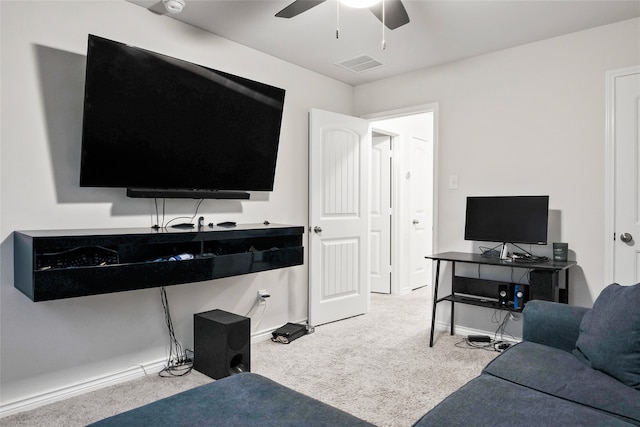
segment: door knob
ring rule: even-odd
[[[322,228],[318,226],[315,226],[313,229],[313,230],[315,233],[319,233],[322,232]]]
[[[622,233],[620,236],[620,240],[625,243],[629,243],[633,240],[633,236],[629,233]]]
[[[420,221],[415,219],[411,222],[415,225],[418,224],[419,224]]]

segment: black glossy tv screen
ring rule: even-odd
[[[548,210],[549,196],[480,196],[467,198],[465,230],[465,240],[492,242],[511,243],[538,244],[543,245],[547,243],[548,221]]]
[[[279,88],[174,58],[91,35],[88,41],[82,143],[80,185],[86,187],[112,187],[154,189],[269,191],[273,189],[285,91]]]

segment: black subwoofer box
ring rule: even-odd
[[[194,314],[194,369],[214,379],[220,379],[236,373],[250,371],[250,319],[245,317],[221,310],[214,310],[206,312]]]

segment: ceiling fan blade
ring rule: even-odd
[[[384,2],[385,13],[384,22],[387,27],[391,30],[395,29],[410,22],[410,20],[405,8],[400,0],[383,0]],[[382,13],[383,9],[382,1],[381,2],[369,8],[373,13],[382,23],[383,19]]]
[[[296,0],[283,9],[275,15],[276,17],[287,18],[291,18],[296,16],[322,3],[327,0]]]

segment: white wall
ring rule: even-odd
[[[355,108],[357,116],[432,102],[439,102],[438,193],[438,251],[476,251],[475,245],[463,239],[465,202],[468,195],[549,194],[552,219],[549,241],[569,242],[570,257],[579,263],[571,270],[571,305],[590,306],[604,286],[604,211],[605,71],[640,64],[640,20],[635,19],[547,40],[359,86],[355,89]],[[490,323],[492,311],[475,307],[457,305],[456,324],[487,331],[494,331],[497,325]],[[459,175],[459,190],[449,190],[447,184],[449,175]],[[447,305],[440,303],[438,320],[448,323]],[[501,273],[483,268],[483,277],[490,278]],[[478,274],[474,266],[469,274]]]
[[[13,287],[13,230],[128,227],[147,227],[153,224],[151,200],[126,198],[122,189],[91,189],[78,187],[84,71],[87,35],[92,33],[281,87],[287,90],[274,192],[257,195],[257,201],[205,201],[199,211],[208,223],[231,219],[240,223],[269,222],[298,225],[307,225],[307,158],[308,110],[313,107],[349,114],[353,112],[353,88],[258,52],[123,1],[1,1],[0,6],[1,22],[1,106],[2,116],[0,156],[0,240],[1,244],[0,303],[1,318],[0,389],[4,409],[25,403],[51,391],[105,377],[134,366],[151,365],[165,358],[168,340],[158,288],[38,303],[33,303]],[[244,315],[250,309],[258,289],[268,289],[272,296],[257,332],[273,329],[289,321],[303,321],[307,315],[307,266],[305,257],[305,266],[167,288],[176,334],[186,348],[192,348],[193,313],[219,308]],[[194,201],[168,201],[168,217],[193,213]]]

